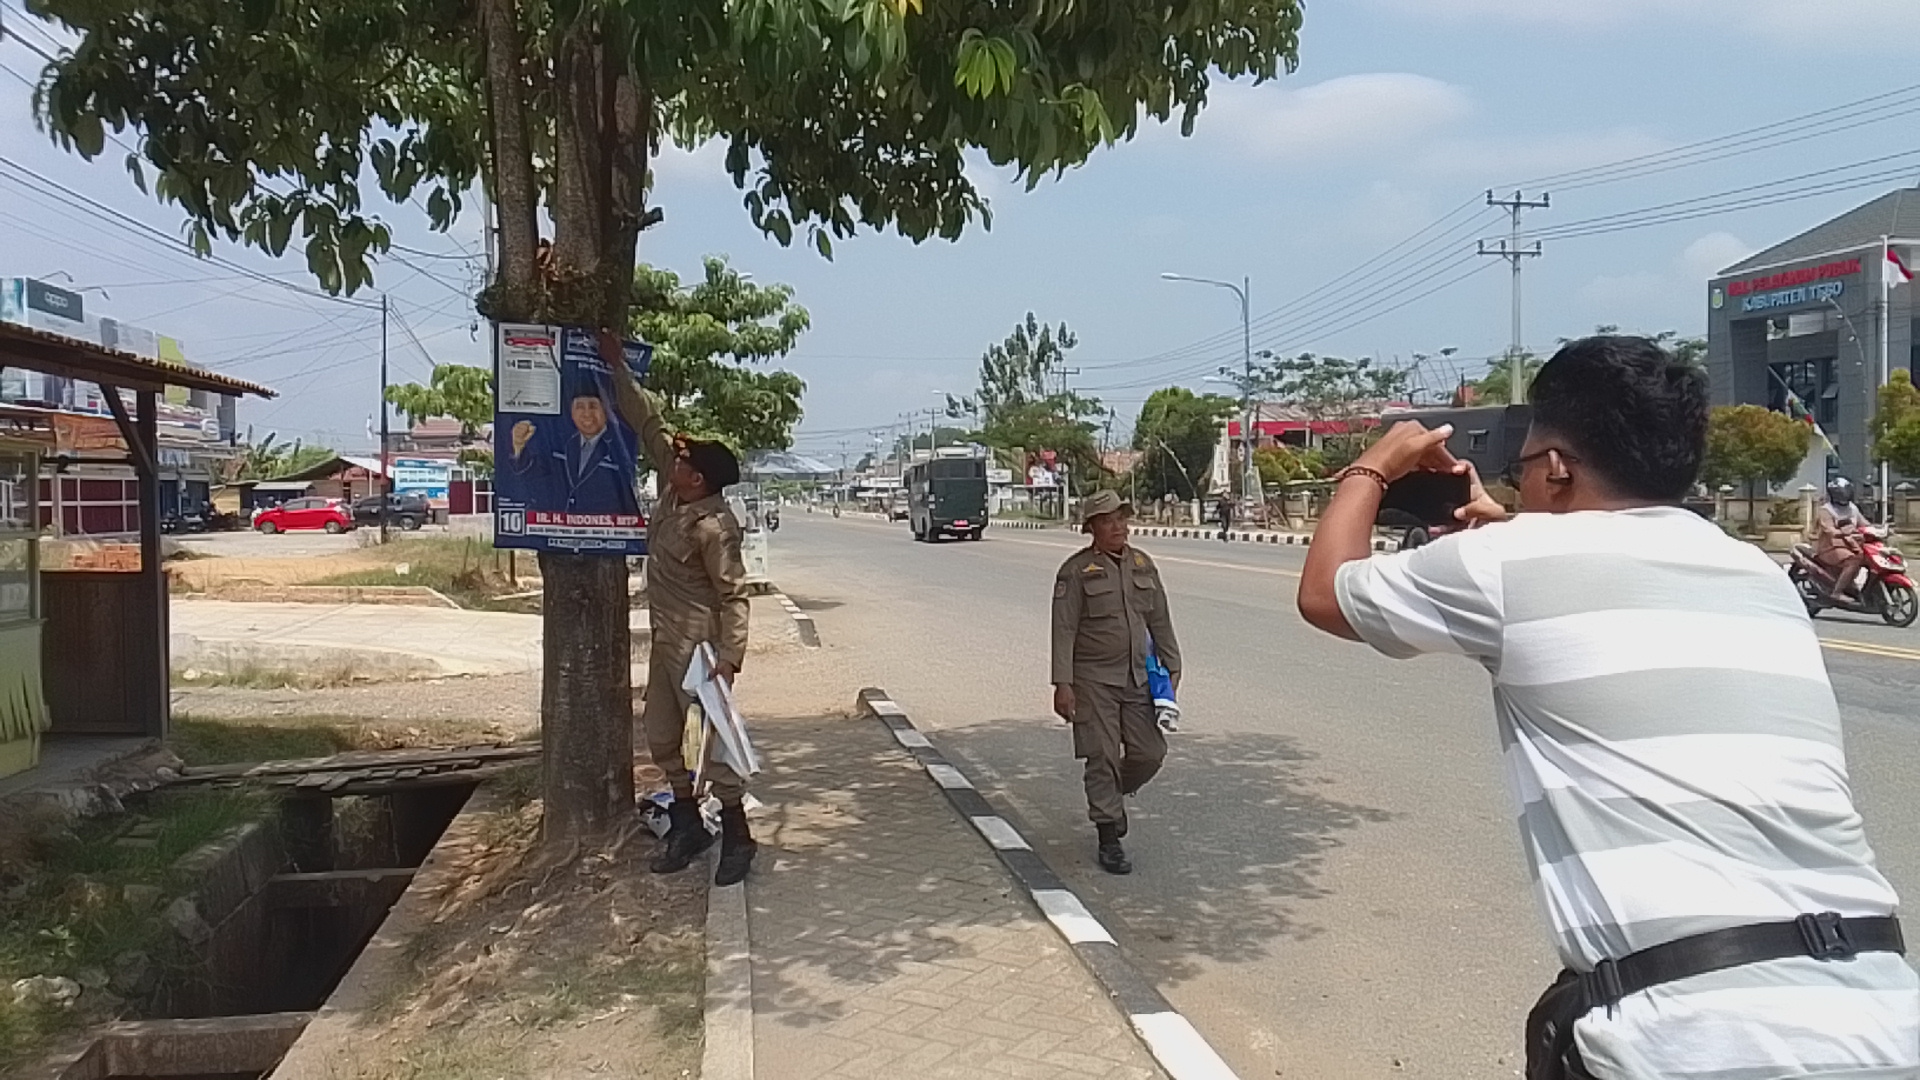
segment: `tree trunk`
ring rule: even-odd
[[[549,843],[601,833],[632,814],[634,804],[628,577],[624,558],[551,552],[542,554],[544,687],[542,692],[544,835]],[[619,268],[606,250],[612,209],[605,158],[615,133],[608,129],[602,51],[595,28],[584,22],[559,31],[555,54],[556,141],[553,266],[549,286],[558,319],[625,332],[625,302],[632,263]],[[609,299],[618,281],[619,306]]]
[[[513,0],[482,0],[481,17],[485,36],[488,108],[492,132],[492,193],[499,224],[500,251],[497,311],[509,319],[530,319],[537,285],[537,215],[538,193],[532,164],[525,96],[524,41]]]
[[[600,835],[632,813],[634,805],[630,635],[628,624],[628,574],[624,558],[549,552],[540,555],[543,578],[543,674],[542,697],[544,836],[548,842]]]

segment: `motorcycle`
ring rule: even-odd
[[[1908,627],[1920,616],[1920,595],[1908,573],[1903,554],[1888,541],[1886,534],[1872,527],[1864,527],[1859,532],[1864,560],[1861,574],[1864,579],[1855,599],[1836,601],[1831,597],[1835,574],[1818,563],[1810,545],[1798,544],[1793,549],[1788,572],[1811,618],[1827,608],[1878,616],[1891,626]]]
[[[777,531],[780,525],[780,515],[777,508],[770,508],[765,515],[765,520],[766,526],[769,532]]]
[[[832,507],[832,516],[836,519],[840,517],[841,513],[840,505],[836,502]]]

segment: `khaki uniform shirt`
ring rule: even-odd
[[[1147,553],[1128,547],[1116,558],[1089,546],[1070,557],[1060,568],[1054,585],[1052,605],[1051,681],[1055,684],[1096,683],[1113,686],[1144,686],[1149,633],[1160,660],[1172,674],[1181,671],[1180,655],[1158,569]]]
[[[749,597],[741,551],[741,530],[719,492],[693,502],[682,502],[665,481],[676,454],[656,401],[623,369],[617,369],[614,379],[618,412],[638,436],[643,451],[657,472],[660,495],[648,528],[647,588],[654,647],[666,649],[690,648],[700,641],[712,641],[718,662],[741,669],[748,640]]]
[[[1812,545],[1817,555],[1833,557],[1837,560],[1858,553],[1858,525],[1860,521],[1858,507],[1851,507],[1852,511],[1844,522],[1829,503],[1816,508]]]

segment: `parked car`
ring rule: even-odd
[[[315,497],[308,497],[290,500],[279,505],[259,512],[254,516],[254,528],[262,533],[271,534],[286,531],[322,529],[330,534],[342,533],[354,527],[354,521],[345,505],[338,500]]]
[[[387,495],[387,524],[411,531],[432,519],[431,507],[425,498],[417,493],[404,492]],[[381,496],[374,495],[361,498],[353,503],[351,511],[353,523],[357,526],[377,526],[380,522],[380,510]]]

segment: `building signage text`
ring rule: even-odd
[[[1728,296],[1742,297],[1755,293],[1781,290],[1860,273],[1862,269],[1862,260],[1857,257],[1811,266],[1791,269],[1747,279],[1731,281],[1727,286]],[[1744,310],[1757,310],[1747,306]]]
[[[1837,297],[1844,291],[1844,281],[1826,281],[1820,283],[1743,297],[1740,308],[1744,312],[1754,312],[1809,303],[1827,302]]]

